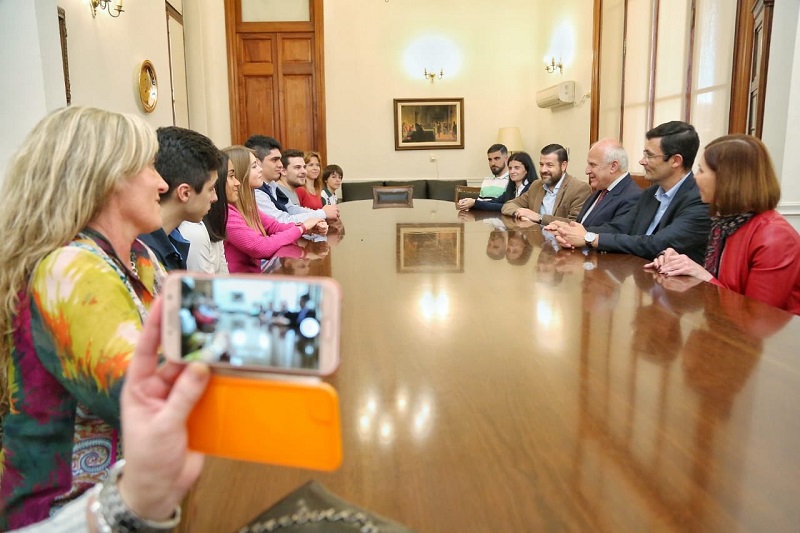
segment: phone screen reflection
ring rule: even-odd
[[[319,369],[319,353],[322,288],[313,284],[289,281],[227,279],[223,278],[204,280],[185,277],[180,280],[182,289],[180,314],[181,334],[181,352],[183,360],[198,360],[227,363],[233,366],[255,366],[311,370]]]

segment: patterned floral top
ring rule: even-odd
[[[120,260],[107,240],[95,231],[86,228],[69,244],[50,253],[32,272],[29,291],[23,291],[11,338],[12,348],[8,371],[11,410],[4,418],[3,450],[0,456],[0,529],[21,527],[47,518],[51,512],[105,478],[112,464],[121,457],[119,434],[120,424],[119,397],[126,368],[138,338],[145,314],[158,292],[165,272],[151,251],[137,240],[132,247],[130,262]]]

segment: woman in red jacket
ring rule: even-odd
[[[728,135],[712,141],[706,148],[695,176],[703,201],[709,204],[712,217],[712,226],[706,253],[705,265],[701,266],[670,248],[664,251],[646,267],[657,269],[659,273],[669,276],[688,275],[719,285],[800,316],[800,234],[775,210],[780,198],[780,188],[771,160],[764,144],[757,138],[745,135]]]

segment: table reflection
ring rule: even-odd
[[[800,464],[796,451],[800,445],[800,362],[797,356],[800,318],[691,278],[664,278],[642,269],[645,261],[637,257],[558,248],[538,224],[528,227],[506,217],[456,212],[452,203],[416,199],[412,209],[371,209],[371,201],[343,203],[340,207],[348,239],[327,239],[327,254],[309,255],[309,249],[288,249],[275,271],[332,276],[343,289],[341,367],[328,381],[338,390],[341,402],[344,460],[339,471],[327,474],[209,459],[204,477],[191,495],[185,531],[231,531],[312,477],[340,496],[420,531],[792,531],[800,521]],[[407,247],[399,228],[423,228]]]

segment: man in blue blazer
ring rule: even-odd
[[[601,139],[593,145],[588,152],[586,172],[589,179],[589,183],[595,191],[586,201],[577,217],[577,221],[584,226],[597,226],[617,219],[623,216],[635,205],[641,194],[642,190],[632,179],[628,172],[628,157],[624,148],[616,139]]]
[[[699,137],[694,127],[684,122],[672,121],[658,126],[647,132],[645,148],[640,163],[645,169],[645,178],[654,185],[644,191],[635,205],[627,214],[613,221],[587,228],[576,222],[550,224],[550,228],[557,231],[557,240],[561,246],[569,248],[589,246],[600,251],[629,253],[651,260],[662,250],[671,247],[701,264],[704,259],[710,224],[708,205],[702,202],[691,168],[699,147]]]

